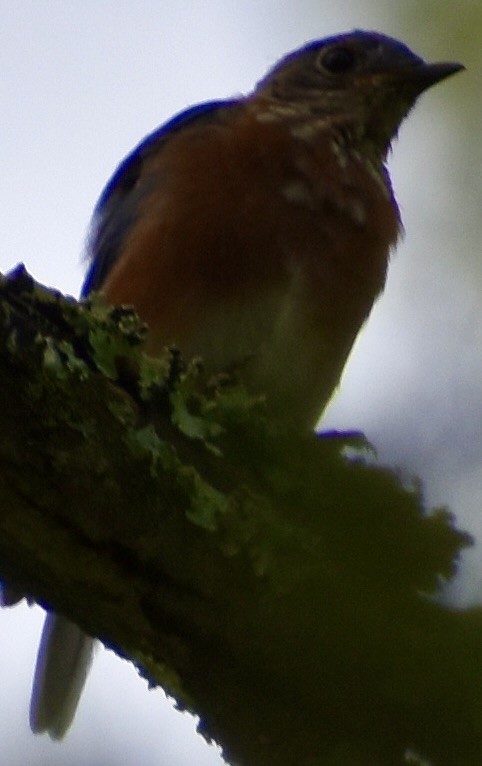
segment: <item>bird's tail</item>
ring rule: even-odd
[[[34,733],[47,732],[52,739],[60,739],[65,735],[73,720],[92,660],[95,640],[88,636],[76,625],[65,618],[54,613],[48,613],[46,617],[38,653],[32,691],[30,710],[30,726]]]

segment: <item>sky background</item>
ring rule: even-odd
[[[6,271],[22,260],[37,279],[76,296],[83,276],[82,250],[90,214],[101,189],[120,160],[143,136],[173,114],[196,102],[246,93],[279,57],[309,40],[354,28],[376,29],[402,39],[426,59],[463,61],[468,70],[426,94],[403,128],[389,165],[407,233],[392,262],[387,289],[356,345],[339,390],[324,418],[326,428],[361,428],[377,447],[380,459],[423,479],[428,503],[449,505],[463,526],[482,539],[482,335],[481,182],[482,152],[480,139],[482,72],[480,0],[347,1],[333,0],[156,0],[82,0],[0,0],[0,102],[2,106],[0,153],[0,270]],[[222,762],[216,750],[196,735],[193,719],[175,712],[160,690],[150,692],[129,664],[100,648],[72,731],[61,745],[29,734],[28,699],[43,612],[23,606],[0,611],[0,735],[2,762],[14,766],[111,766],[214,766]],[[447,595],[459,604],[481,603],[482,551],[479,545],[465,557],[458,580]]]

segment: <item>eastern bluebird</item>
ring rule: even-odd
[[[281,60],[247,97],[209,103],[190,108],[147,137],[119,167],[101,195],[94,214],[89,244],[90,265],[82,295],[100,289],[111,304],[132,304],[149,326],[147,350],[154,354],[166,345],[175,344],[187,358],[200,354],[208,370],[218,371],[237,363],[248,388],[265,394],[271,413],[300,429],[312,428],[337,384],[353,342],[384,285],[389,257],[400,231],[400,217],[385,163],[392,139],[420,93],[463,67],[454,63],[428,64],[398,41],[377,33],[358,31],[309,43]],[[90,659],[92,640],[64,618],[49,614],[38,659],[31,709],[31,729],[61,738],[71,723]]]

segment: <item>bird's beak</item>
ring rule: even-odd
[[[424,91],[437,83],[466,68],[462,64],[450,62],[434,63],[427,63],[420,59],[416,63],[409,65],[398,65],[375,72],[359,74],[358,79],[359,84],[366,84],[370,88],[374,86],[385,87],[390,90],[394,88],[399,92],[406,92],[413,101]]]
[[[460,71],[466,69],[462,64],[451,62],[433,63],[433,64],[422,62],[421,64],[408,70],[399,73],[405,81],[417,86],[418,92],[420,93],[435,84]]]

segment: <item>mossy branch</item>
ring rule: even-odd
[[[460,550],[470,542],[446,510],[426,511],[418,483],[408,488],[389,470],[374,463],[367,443],[357,434],[330,434],[304,439],[268,419],[261,399],[252,397],[226,375],[207,381],[198,362],[185,367],[174,349],[155,361],[142,354],[143,327],[132,310],[107,308],[99,300],[83,305],[39,286],[21,268],[0,282],[0,428],[0,575],[9,585],[60,612],[134,662],[144,676],[200,716],[200,731],[221,743],[227,760],[246,766],[336,766],[389,766],[406,762],[408,749],[441,766],[482,763],[482,611],[452,611],[428,597],[453,575]]]

